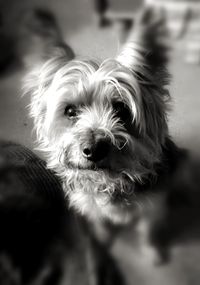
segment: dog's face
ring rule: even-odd
[[[129,221],[133,212],[133,204],[137,205],[136,184],[142,183],[151,175],[155,174],[155,164],[159,162],[167,131],[165,108],[165,99],[167,92],[164,87],[166,78],[164,71],[159,74],[156,62],[151,66],[147,65],[152,57],[146,58],[144,50],[139,45],[131,43],[116,58],[107,60],[100,64],[89,60],[74,60],[67,62],[62,58],[55,58],[47,62],[37,74],[37,82],[35,77],[30,77],[27,83],[28,89],[32,94],[31,112],[34,117],[38,140],[42,149],[47,153],[48,167],[52,168],[62,177],[65,189],[72,206],[82,213],[93,219],[103,218],[111,220],[115,223],[123,223]]]

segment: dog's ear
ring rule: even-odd
[[[146,8],[146,9],[139,13],[135,19],[134,24],[127,41],[123,46],[121,51],[117,57],[117,59],[122,65],[127,67],[136,74],[139,78],[144,80],[157,75],[159,73],[164,71],[167,62],[169,47],[169,43],[167,35],[167,29],[165,23],[165,16],[163,11],[150,8]]]
[[[41,66],[36,66],[29,71],[26,75],[23,80],[23,90],[24,95],[29,95],[30,99],[30,115],[34,121],[34,127],[36,131],[37,141],[45,143],[44,121],[45,119],[47,104],[48,97],[49,95],[48,90],[52,82],[56,72],[63,66],[67,63],[65,58],[63,56],[59,56],[51,59]]]
[[[169,82],[169,75],[166,67],[169,47],[167,42],[168,40],[164,14],[160,11],[149,8],[140,13],[135,21],[134,27],[129,38],[122,49],[121,53],[117,56],[116,60],[131,71],[138,82],[140,87],[146,128],[146,134],[156,142],[163,144],[166,136],[168,132],[167,127],[166,113],[168,105],[167,103],[169,99],[169,93],[166,87]]]

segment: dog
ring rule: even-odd
[[[55,57],[45,63],[42,68],[36,69],[27,75],[24,86],[26,94],[31,95],[30,113],[34,121],[39,150],[45,154],[48,168],[54,170],[63,182],[63,188],[69,200],[70,205],[75,211],[84,216],[92,223],[99,236],[102,229],[107,225],[117,227],[125,227],[141,216],[141,206],[144,210],[148,201],[158,196],[166,198],[167,193],[172,193],[174,174],[182,163],[183,159],[186,155],[184,150],[178,148],[171,138],[168,130],[167,117],[170,104],[170,97],[168,89],[170,78],[167,68],[168,54],[168,47],[165,41],[166,32],[163,21],[160,17],[151,10],[148,9],[136,19],[133,32],[117,56],[99,63],[93,60],[75,58],[69,61],[62,57]]]
[[[34,120],[39,148],[47,154],[48,167],[55,170],[62,179],[64,189],[72,207],[82,214],[93,220],[108,220],[118,224],[130,221],[135,203],[137,188],[145,187],[145,182],[156,175],[156,168],[161,162],[168,135],[166,112],[166,102],[170,96],[166,88],[169,77],[164,65],[165,61],[163,47],[156,45],[157,35],[154,30],[158,27],[158,22],[145,24],[143,29],[141,21],[139,32],[134,41],[128,43],[116,58],[106,60],[99,65],[96,61],[75,59],[67,62],[64,57],[54,58],[46,62],[40,70],[36,70],[26,77],[25,92],[31,94],[31,114]],[[148,20],[149,15],[145,15],[143,21]]]

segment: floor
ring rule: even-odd
[[[153,265],[149,249],[144,250],[142,253],[136,248],[129,246],[129,244],[123,243],[119,240],[117,244],[115,254],[120,262],[122,268],[126,274],[128,280],[128,284],[147,285],[180,285],[198,285],[200,282],[200,244],[192,244],[182,245],[174,249],[171,263],[165,266],[157,267]],[[170,67],[170,71],[172,75],[172,81],[170,89],[172,98],[171,107],[172,110],[169,114],[169,127],[171,136],[182,146],[189,148],[194,152],[200,154],[200,66],[186,64],[183,59],[184,58],[175,52]],[[59,17],[59,22],[65,39],[72,47],[77,55],[87,55],[103,59],[117,53],[119,49],[117,37],[110,28],[103,30],[99,29],[97,25],[97,20],[93,12],[91,1],[87,0],[67,0],[52,1],[43,0],[43,5],[48,5]],[[22,97],[22,86],[21,82],[26,71],[24,68],[20,68],[10,73],[0,77],[0,138],[16,141],[25,145],[32,149],[34,148],[34,134],[32,134],[32,123],[28,115],[28,105],[31,99],[27,97]]]

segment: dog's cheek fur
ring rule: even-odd
[[[41,143],[45,148],[48,144],[48,140],[45,135],[44,124],[47,108],[47,103],[49,100],[49,95],[48,90],[57,71],[68,63],[68,59],[63,56],[57,56],[47,61],[45,64],[35,66],[29,71],[27,73],[23,80],[23,94],[28,95],[31,99],[29,107],[30,109],[30,115],[34,121],[34,126],[36,133],[38,143]]]

